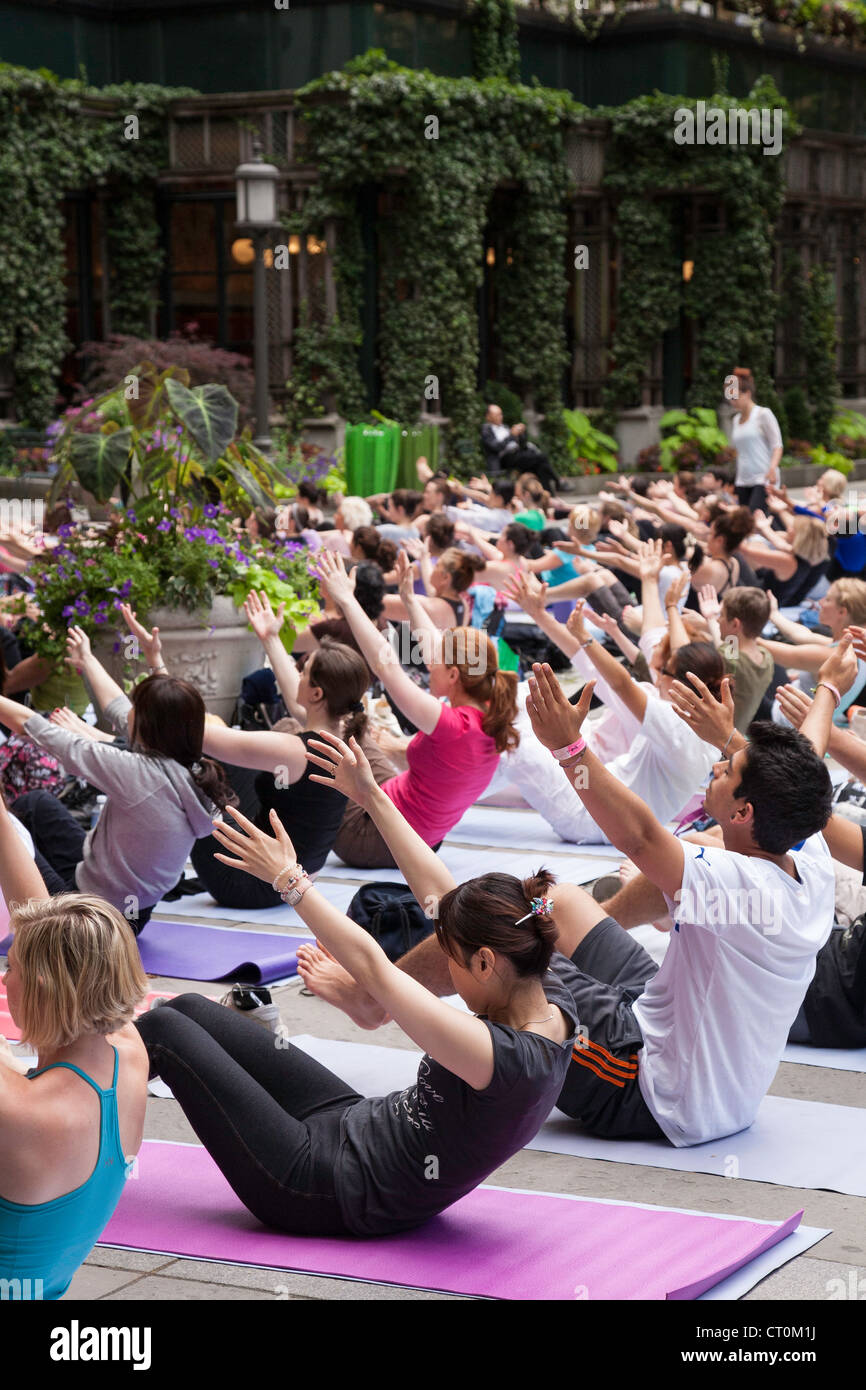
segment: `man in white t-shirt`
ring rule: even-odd
[[[592,694],[588,685],[576,706],[570,705],[549,667],[535,666],[527,706],[534,733],[560,763],[594,821],[663,894],[676,922],[666,957],[659,969],[621,926],[596,905],[558,922],[559,936],[555,970],[574,996],[582,1031],[558,1106],[595,1134],[619,1138],[665,1138],[678,1147],[710,1141],[749,1126],[771,1082],[815,967],[815,957],[833,927],[834,878],[830,856],[820,832],[831,815],[831,783],[823,759],[838,692],[853,679],[855,664],[847,645],[832,654],[822,671],[813,706],[800,734],[768,723],[753,725],[749,744],[733,730],[733,700],[714,701],[701,681],[686,696],[723,712],[720,752],[704,806],[721,828],[723,843],[685,844],[663,827],[641,799],[614,778],[580,737]],[[696,711],[691,723],[705,729]]]

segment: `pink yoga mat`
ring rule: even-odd
[[[8,1041],[20,1041],[20,1031],[17,1024],[13,1021],[8,1011],[7,999],[4,986],[0,982],[0,1035],[4,1036]],[[151,991],[145,997],[142,1003],[136,1010],[136,1017],[149,1010],[154,1000],[159,999],[170,999],[176,997],[174,993],[163,991]]]
[[[797,1229],[802,1211],[781,1225],[482,1187],[415,1231],[372,1239],[296,1238],[265,1229],[245,1210],[206,1151],[198,1146],[145,1142],[139,1157],[137,1178],[129,1181],[101,1243],[169,1254],[484,1297],[514,1300],[654,1300],[695,1298]]]

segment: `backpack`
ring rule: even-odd
[[[351,900],[347,912],[349,918],[369,932],[393,963],[433,932],[433,920],[427,916],[405,883],[374,882],[363,885]]]

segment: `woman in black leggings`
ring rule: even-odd
[[[569,1065],[574,1029],[574,1007],[568,994],[547,972],[556,938],[547,891],[553,879],[543,870],[527,881],[493,873],[454,888],[448,872],[377,786],[358,744],[331,737],[312,745],[311,761],[334,774],[321,779],[365,804],[407,877],[419,863],[441,893],[435,930],[448,957],[453,985],[479,1018],[457,1011],[390,963],[374,938],[338,911],[311,886],[275,813],[270,816],[276,839],[232,811],[244,834],[227,824],[214,832],[228,850],[225,861],[275,884],[354,980],[424,1049],[415,1086],[386,1096],[366,1099],[290,1044],[283,1047],[245,1018],[197,996],[182,996],[147,1014],[138,1023],[154,1071],[167,1081],[199,1137],[247,1208],[264,1223],[302,1235],[376,1235],[412,1228],[465,1196],[532,1138],[556,1101]]]

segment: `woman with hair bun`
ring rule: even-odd
[[[258,803],[255,822],[266,831],[271,809],[277,810],[305,855],[309,873],[318,872],[333,847],[344,813],[345,799],[335,791],[311,784],[306,756],[307,741],[322,731],[362,737],[367,725],[362,699],[371,678],[363,658],[353,649],[324,637],[300,673],[282,643],[283,605],[274,613],[266,594],[251,592],[244,605],[248,620],[264,646],[291,717],[269,731],[243,731],[208,722],[203,743],[209,755],[235,767],[256,770],[255,793]],[[207,890],[224,907],[258,909],[279,905],[280,897],[272,888],[219,864],[210,822],[190,851],[193,867]],[[149,632],[130,614],[127,620],[149,662],[161,661],[158,631]]]
[[[176,885],[196,837],[209,833],[214,812],[235,798],[222,771],[204,749],[205,707],[201,695],[191,683],[169,677],[161,664],[134,688],[131,701],[94,656],[86,633],[72,626],[67,637],[68,661],[83,674],[108,722],[130,742],[128,748],[117,745],[112,735],[93,729],[68,710],[55,710],[50,720],[0,696],[0,720],[58,758],[68,772],[80,776],[108,798],[96,825],[88,834],[60,800],[45,790],[29,791],[15,801],[13,811],[31,833],[36,848],[52,871],[48,886],[54,891],[78,890],[99,895],[121,911],[136,931],[142,930],[158,901]]]
[[[358,605],[341,559],[329,554],[318,557],[317,572],[323,588],[346,616],[365,659],[397,707],[418,730],[407,749],[408,770],[397,775],[384,757],[374,759],[375,773],[385,792],[428,845],[437,847],[471,804],[482,794],[494,774],[500,754],[520,742],[516,729],[516,675],[499,671],[495,646],[483,631],[462,627],[438,630],[413,590],[412,569],[404,553],[398,563],[400,594],[431,679],[429,693],[415,684],[400,664],[393,648]],[[349,805],[334,848],[346,864],[358,867],[394,867],[393,856],[374,823],[361,806]]]
[[[697,593],[704,586],[713,585],[719,598],[731,587],[761,587],[747,557],[741,550],[742,545],[755,531],[755,520],[747,507],[739,507],[718,513],[711,523],[705,546],[696,545],[690,561],[691,585],[687,606],[697,609]]]
[[[391,963],[372,936],[341,913],[313,888],[279,819],[272,813],[273,838],[235,812],[236,824],[216,827],[226,864],[278,885],[315,937],[423,1051],[415,1086],[384,1096],[365,1098],[298,1048],[275,1049],[261,1029],[199,995],[183,995],[142,1018],[138,1025],[154,1069],[171,1087],[191,1124],[242,1202],[261,1222],[295,1234],[315,1236],[374,1236],[413,1229],[468,1194],[531,1140],[556,1102],[569,1068],[576,1020],[571,996],[548,972],[558,932],[553,922],[552,876],[544,870],[524,881],[506,874],[490,874],[455,887],[450,876],[377,782],[357,742],[330,737],[310,747],[310,761],[327,772],[315,778],[365,807],[407,879],[421,867],[438,902],[436,927],[454,986],[473,1014],[457,1011]],[[430,1154],[440,1159],[432,1182]]]
[[[459,550],[454,547],[445,550],[434,566],[431,562],[429,546],[425,543],[420,559],[420,575],[428,593],[416,595],[417,602],[435,626],[441,630],[463,626],[467,615],[467,592],[485,569],[485,561],[479,557]],[[383,610],[390,621],[408,621],[410,616],[401,594],[390,594],[385,597]]]
[[[148,1063],[145,1050],[131,1020],[148,987],[130,925],[116,909],[94,895],[67,893],[51,898],[5,807],[0,801],[0,885],[10,904],[13,936],[4,977],[9,1012],[24,1039],[39,1052],[37,1069],[22,1076],[0,1042],[0,1281],[29,1286],[32,1299],[59,1299],[111,1218],[124,1187],[128,1166],[142,1142],[147,1094]]]

